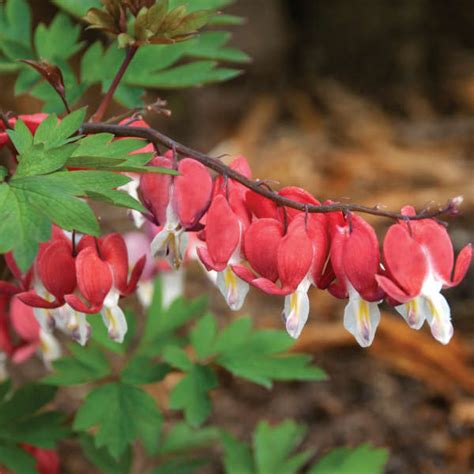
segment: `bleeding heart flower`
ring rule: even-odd
[[[302,213],[302,211],[287,207],[281,208],[273,201],[251,190],[248,190],[245,197],[248,210],[250,214],[257,218],[274,218],[282,221],[285,217],[290,222],[297,215]],[[294,186],[289,186],[281,189],[277,194],[281,196],[304,204],[314,205],[318,205],[321,203],[313,197],[311,194],[302,188]]]
[[[242,306],[249,289],[249,284],[238,278],[232,270],[231,266],[242,262],[243,258],[241,247],[243,232],[247,222],[239,217],[234,211],[224,195],[218,194],[213,200],[206,217],[206,223],[205,234],[206,246],[198,247],[197,253],[206,270],[216,272],[216,284],[232,310],[239,310]],[[239,200],[238,190],[234,188],[230,193],[236,196],[235,203]]]
[[[254,278],[249,270],[242,266],[235,268],[236,273],[250,283],[269,293],[286,295],[283,314],[288,333],[295,338],[299,337],[309,314],[309,299],[307,293],[311,285],[325,289],[325,271],[328,253],[328,238],[326,217],[322,215],[309,214],[290,208],[280,208],[272,201],[252,191],[247,191],[246,196],[246,203],[251,214],[256,218],[245,235],[245,253],[250,264],[263,278]],[[299,187],[287,187],[280,190],[278,194],[305,204],[316,205],[320,204],[311,194]],[[284,223],[288,224],[287,235],[283,235]],[[274,283],[280,279],[280,287]]]
[[[48,297],[39,295],[37,291],[33,290],[20,294],[20,298],[24,303],[34,307],[51,309],[61,307],[65,302],[65,295],[73,293],[76,287],[76,282],[75,259],[71,241],[64,236],[54,238],[49,242],[41,246],[37,256],[35,266],[39,284],[34,285],[40,287],[40,292]]]
[[[122,310],[118,305],[120,296],[127,296],[135,290],[145,264],[146,256],[140,258],[131,272],[130,280],[128,280],[129,269],[127,248],[123,237],[119,234],[110,234],[99,240],[89,236],[82,237],[78,247],[78,254],[76,258],[76,274],[79,291],[88,304],[76,295],[72,294],[66,296],[67,303],[75,310],[81,313],[96,313],[100,311],[105,325],[108,329],[109,335],[115,341],[122,342],[127,330],[127,323]]]
[[[34,313],[42,329],[48,332],[53,331],[57,313],[56,309],[65,306],[65,295],[75,292],[76,284],[75,258],[71,240],[64,231],[53,225],[53,232],[51,240],[40,245],[39,251],[35,261],[34,268],[33,289],[23,292],[18,295],[22,302],[34,308]]]
[[[39,474],[60,474],[60,462],[58,453],[54,450],[46,449],[24,444],[22,448],[29,453],[35,458],[36,462],[36,468]]]
[[[188,241],[187,231],[195,231],[200,229],[199,221],[208,208],[211,199],[212,187],[212,179],[206,168],[198,162],[189,158],[185,158],[177,165],[178,176],[151,173],[142,175],[138,192],[142,202],[152,215],[156,225],[160,226],[161,230],[152,241],[151,248],[153,254],[167,259],[171,266],[176,269],[182,264]],[[155,157],[149,164],[171,169],[174,163],[169,155],[163,157]]]
[[[378,305],[383,297],[383,293],[377,282],[376,277],[380,267],[380,258],[377,237],[373,228],[365,221],[357,215],[349,215],[346,220],[341,213],[331,213],[329,216],[332,239],[330,253],[331,264],[337,280],[329,286],[330,293],[337,298],[350,298],[344,313],[344,326],[356,339],[362,347],[367,347],[372,344],[377,327],[380,321],[380,312]]]
[[[472,257],[472,248],[470,244],[462,249],[454,266],[454,252],[448,233],[442,225],[430,219],[406,222],[402,221],[390,227],[384,240],[383,251],[386,274],[377,277],[379,283],[396,305],[397,310],[412,328],[420,329],[426,319],[429,324],[433,335],[440,343],[447,344],[453,335],[449,304],[440,293],[441,289],[458,285],[464,277]],[[402,209],[404,215],[413,215],[415,211],[412,207],[408,206]]]
[[[19,297],[15,296],[10,299],[7,297],[0,297],[0,349],[16,364],[23,363],[37,352],[39,353],[47,367],[51,368],[51,362],[60,357],[61,351],[59,344],[53,335],[49,332],[42,329],[37,322],[32,308],[22,303]]]
[[[314,265],[315,253],[315,247],[312,240],[315,236],[313,226],[320,226],[301,214],[296,216],[290,224],[285,235],[283,224],[275,219],[265,218],[254,221],[245,233],[245,255],[252,268],[258,275],[243,265],[233,265],[232,268],[239,277],[254,286],[269,294],[285,295],[284,317],[288,333],[294,338],[298,337],[308,317],[309,311],[309,301],[307,292],[314,279],[313,270],[321,265]],[[322,241],[314,243],[318,248],[318,259],[323,258],[328,239]],[[278,280],[280,285],[275,284]]]

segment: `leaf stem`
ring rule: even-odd
[[[125,58],[107,92],[99,106],[95,114],[91,117],[91,122],[99,122],[103,118],[120,82],[129,66],[136,53],[138,49],[138,46],[132,46],[127,49]]]

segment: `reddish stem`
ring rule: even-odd
[[[118,86],[130,64],[136,53],[138,49],[138,46],[130,46],[126,51],[126,55],[122,64],[102,101],[99,106],[95,114],[91,117],[91,122],[99,122],[104,116],[109,105],[112,100]]]

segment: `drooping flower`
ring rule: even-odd
[[[50,367],[52,361],[56,360],[61,354],[61,350],[58,342],[54,336],[48,331],[43,330],[37,322],[32,308],[22,303],[18,296],[14,296],[10,298],[4,296],[0,298],[0,350],[8,356],[14,364],[21,364],[37,353],[41,356],[46,366]]]
[[[440,343],[447,344],[453,335],[453,330],[449,306],[445,298],[440,293],[441,289],[458,285],[465,276],[472,257],[472,248],[470,244],[462,249],[455,264],[452,243],[446,230],[442,225],[431,219],[424,219],[417,221],[402,221],[390,227],[384,240],[383,251],[386,274],[377,277],[379,283],[395,304],[396,309],[413,329],[420,329],[426,319],[433,335]],[[402,213],[408,216],[414,214],[414,209],[408,206],[402,209]]]
[[[318,239],[315,233],[319,225],[312,219],[307,219],[305,215],[301,214],[295,217],[289,225],[286,234],[284,230],[284,225],[277,219],[265,218],[254,221],[245,233],[244,247],[247,260],[254,271],[242,265],[232,265],[234,272],[242,279],[254,286],[269,294],[285,295],[284,316],[288,333],[294,338],[298,337],[308,317],[309,311],[309,301],[307,292],[314,279],[313,271],[318,272],[322,265],[318,262],[323,259],[327,242],[325,238],[314,246],[312,238]],[[317,246],[317,255],[314,254]]]
[[[75,261],[77,284],[80,293],[86,301],[85,303],[77,294],[70,294],[65,297],[67,303],[75,310],[81,313],[92,314],[100,311],[104,322],[108,330],[110,338],[118,342],[122,342],[127,330],[127,324],[124,314],[118,304],[120,296],[126,296],[135,291],[138,281],[145,265],[146,257],[139,259],[132,270],[129,278],[129,269],[127,248],[123,238],[120,234],[114,233],[99,239],[88,236],[83,237],[78,245],[78,254]]]
[[[65,302],[65,296],[74,292],[77,283],[76,279],[75,258],[71,241],[65,236],[63,232],[55,232],[52,239],[48,242],[40,246],[35,262],[35,269],[40,285],[34,285],[40,287],[40,295],[36,289],[21,294],[22,301],[34,307],[51,309],[61,307]]]
[[[188,240],[187,231],[195,231],[200,229],[199,222],[209,206],[212,192],[212,179],[206,168],[198,162],[189,158],[183,158],[177,166],[178,176],[148,173],[142,175],[138,192],[140,198],[145,207],[150,211],[154,221],[161,229],[152,242],[151,247],[152,255],[166,258],[173,268],[179,268],[183,260]],[[170,155],[155,157],[149,164],[173,169],[173,161]]]
[[[327,285],[324,276],[328,252],[328,238],[326,217],[321,214],[308,214],[292,208],[278,207],[273,201],[249,190],[246,195],[246,204],[253,217],[253,222],[246,233],[244,242],[245,254],[251,266],[262,277],[256,278],[245,266],[235,266],[235,271],[240,277],[268,293],[285,295],[283,315],[288,333],[294,338],[298,338],[309,316],[309,299],[307,293],[311,285],[324,289]],[[311,194],[299,187],[287,187],[280,190],[278,194],[301,203],[316,206],[320,204]],[[275,284],[278,279],[281,286]]]
[[[58,453],[54,450],[35,447],[30,445],[25,444],[21,447],[35,458],[36,462],[36,468],[39,474],[60,474],[60,461]]]
[[[247,188],[235,181],[218,176],[214,184],[213,198],[205,219],[205,229],[202,234],[205,241],[205,246],[197,246],[197,254],[201,262],[225,299],[229,307],[233,310],[241,309],[249,289],[248,283],[237,277],[230,266],[241,264],[245,258],[243,251],[243,234],[250,224],[250,217],[246,204],[246,198]],[[229,164],[230,168],[249,178],[251,177],[250,167],[245,157],[239,155]]]
[[[206,217],[205,241],[207,245],[196,248],[198,255],[206,270],[216,272],[216,284],[219,290],[232,310],[239,310],[242,306],[249,289],[248,283],[237,277],[230,266],[239,264],[244,260],[241,247],[245,223],[234,211],[226,198],[222,194],[218,194],[213,200]],[[236,189],[229,192],[235,195]]]
[[[76,280],[75,259],[72,242],[67,234],[60,228],[53,226],[52,238],[48,242],[41,244],[33,266],[31,280],[26,291],[21,292],[18,296],[24,303],[32,307],[37,320],[43,330],[49,333],[53,331],[60,316],[62,321],[68,312],[75,313],[65,302],[65,295],[72,293],[76,287]],[[81,339],[82,343],[85,342],[83,337],[79,337],[79,333],[72,328],[70,332],[74,339]],[[64,325],[61,329],[67,332]]]
[[[380,268],[380,255],[377,237],[374,230],[367,222],[357,215],[351,215],[346,218],[340,213],[331,213],[329,216],[331,232],[331,238],[330,260],[336,279],[328,288],[333,296],[343,299],[348,297],[349,301],[344,312],[344,326],[356,339],[362,347],[367,347],[372,344],[377,327],[380,321],[380,312],[378,305],[381,301],[384,294],[377,282],[376,276]]]

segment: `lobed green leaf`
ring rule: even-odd
[[[348,448],[344,447],[335,449],[331,451],[316,463],[308,472],[308,474],[351,474],[360,472],[366,474],[382,474],[388,458],[388,454],[387,450],[373,448],[368,445],[362,445],[355,448]]]
[[[158,448],[158,443],[163,419],[152,397],[137,387],[120,383],[110,383],[96,388],[89,393],[76,415],[74,423],[74,430],[84,431],[92,427],[97,427],[94,437],[96,448],[105,447],[113,458],[117,460],[124,454],[128,446],[138,438],[140,438],[146,450],[152,455]]]

